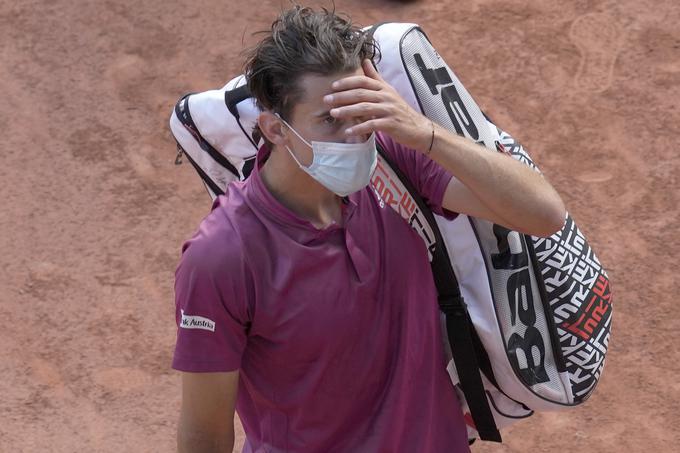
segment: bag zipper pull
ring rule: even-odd
[[[174,162],[176,166],[177,165],[181,165],[182,163],[182,156],[184,151],[182,147],[178,144],[177,145],[177,154]]]

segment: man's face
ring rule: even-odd
[[[313,141],[349,143],[356,143],[366,141],[369,136],[347,136],[344,130],[360,122],[360,120],[347,121],[337,120],[329,114],[330,107],[323,100],[325,95],[333,93],[331,84],[335,81],[348,76],[357,75],[364,75],[363,71],[360,67],[353,71],[326,76],[311,74],[302,77],[299,82],[304,93],[300,101],[293,107],[289,123],[301,136],[310,143]],[[311,164],[313,157],[312,150],[293,133],[289,131],[287,135],[289,146],[295,153],[302,164],[307,166]]]

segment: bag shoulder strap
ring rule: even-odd
[[[391,168],[411,195],[434,233],[435,245],[432,254],[431,268],[438,293],[438,303],[441,311],[445,314],[448,339],[461,386],[466,398],[476,429],[482,440],[503,442],[488,403],[480,372],[480,368],[475,351],[475,344],[472,324],[452,266],[444,245],[444,241],[432,212],[401,170],[391,162],[381,145],[376,144],[381,157]]]

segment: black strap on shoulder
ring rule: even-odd
[[[190,112],[188,103],[189,97],[192,93],[189,93],[181,98],[175,105],[175,113],[179,120],[198,142],[200,147],[205,151],[217,162],[233,174],[240,179],[240,175],[238,171],[231,162],[211,145],[208,141],[204,139],[193,120]]]
[[[225,103],[228,109],[236,119],[241,117],[238,111],[237,105],[241,102],[251,97],[252,97],[249,90],[247,85],[243,85],[239,87],[231,90],[225,90]]]
[[[254,137],[254,135],[247,133],[240,120],[240,114],[237,105],[241,102],[252,97],[247,84],[246,84],[231,90],[225,90],[225,103],[228,109],[235,119],[240,128],[244,134],[249,140],[256,150],[258,149],[257,142],[259,140]]]
[[[432,251],[433,257],[431,264],[433,275],[438,293],[438,301],[440,309],[445,315],[448,338],[457,372],[477,431],[482,440],[503,442],[496,425],[488,403],[480,372],[480,367],[475,350],[475,332],[444,244],[443,239],[432,212],[399,168],[391,162],[382,147],[378,145],[378,150],[383,158],[392,169],[410,193],[428,222],[435,236],[435,247]]]

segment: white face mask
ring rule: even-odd
[[[287,145],[286,148],[300,168],[329,190],[343,197],[362,189],[368,185],[372,174],[377,164],[377,153],[375,141],[375,133],[371,134],[368,140],[362,143],[348,143],[320,142],[314,141],[310,144],[284,120],[277,113],[276,116],[299,138],[313,150],[313,163],[308,167],[303,166],[298,160]]]

